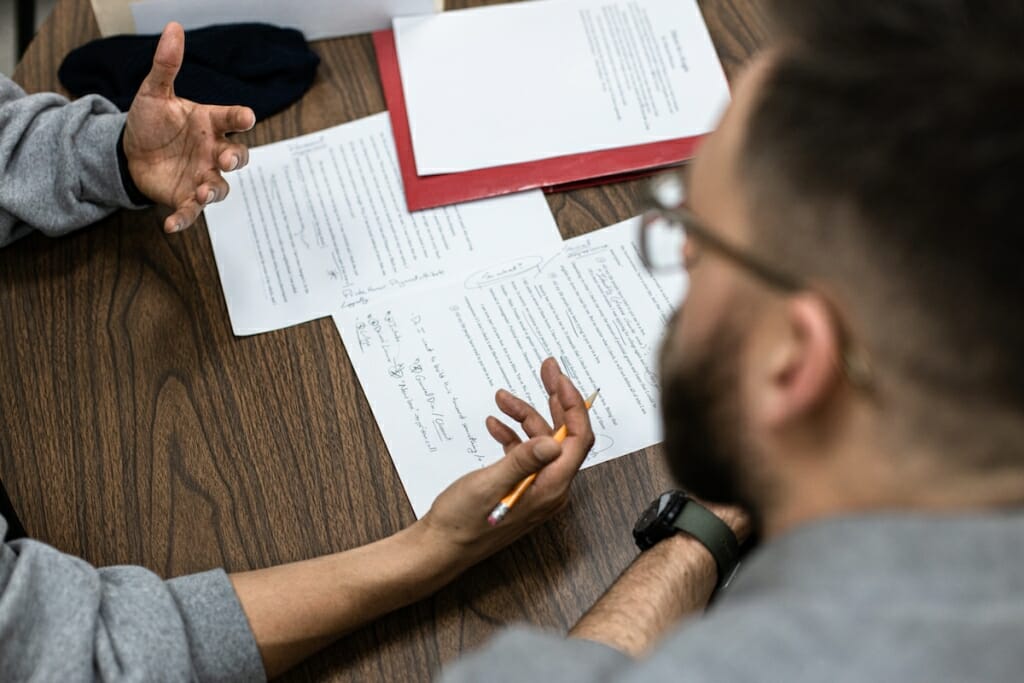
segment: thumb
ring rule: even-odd
[[[140,88],[140,92],[150,96],[173,97],[174,91],[173,87],[175,79],[182,65],[184,53],[184,31],[181,25],[175,22],[171,22],[165,27],[158,44],[154,55],[152,68]]]
[[[512,487],[527,476],[534,474],[553,461],[562,453],[562,445],[549,436],[533,438],[510,449],[502,459],[496,463],[499,475],[497,478],[501,480],[504,486]]]

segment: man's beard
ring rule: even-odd
[[[710,339],[704,354],[687,368],[679,367],[678,310],[670,322],[660,355],[661,406],[665,437],[664,444],[668,466],[674,479],[688,492],[711,502],[742,505],[754,513],[748,487],[750,476],[742,473],[744,463],[749,463],[743,437],[744,428],[738,408],[738,383],[737,370],[740,336],[733,326],[726,323]]]

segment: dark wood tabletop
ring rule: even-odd
[[[0,252],[0,473],[30,535],[97,565],[142,564],[166,578],[216,567],[244,570],[330,553],[382,538],[413,522],[414,515],[335,326],[327,319],[246,339],[233,336],[204,221],[182,234],[167,236],[160,230],[163,212],[122,212],[61,240],[33,235]],[[561,630],[570,627],[636,555],[629,530],[639,510],[670,483],[655,447],[582,472],[574,483],[571,507],[533,534],[474,569],[430,599],[386,617],[345,638],[288,675],[294,680],[427,680],[439,667],[480,644],[505,623],[521,621]],[[385,110],[369,35],[313,43],[323,60],[314,86],[302,100],[240,138],[249,145],[262,145]],[[100,35],[88,0],[60,0],[13,76],[30,92],[61,90],[56,73],[65,54]],[[631,182],[549,196],[549,203],[565,238],[621,221],[639,212],[640,182]],[[765,35],[762,11],[754,0],[707,0],[700,3],[727,73],[732,77]],[[449,8],[487,3],[449,0]]]

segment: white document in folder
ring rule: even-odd
[[[130,7],[137,33],[160,33],[168,21],[177,21],[188,29],[223,23],[259,22],[299,29],[308,41],[367,32],[387,28],[392,18],[403,15],[417,15],[440,11],[444,0],[301,0],[297,2],[285,2],[278,0],[140,0],[132,3]]]
[[[383,113],[319,132],[252,149],[249,166],[229,176],[232,191],[223,202],[206,207],[207,224],[233,329],[240,336],[278,329],[328,315],[340,308],[365,304],[410,290],[422,290],[459,280],[474,269],[526,255],[558,248],[562,240],[543,194],[538,190],[409,214],[406,208],[388,115]]]
[[[666,322],[686,291],[683,274],[651,276],[641,264],[636,242],[636,219],[570,240],[558,251],[538,249],[536,253],[477,271],[456,286],[337,312],[333,315],[417,517],[426,513],[436,495],[456,478],[501,457],[501,449],[486,432],[485,418],[497,411],[492,400],[496,389],[505,388],[544,411],[548,399],[538,376],[541,360],[554,355],[585,396],[600,387],[601,394],[590,413],[597,441],[585,467],[644,448],[660,440],[655,357]]]
[[[456,172],[700,135],[712,130],[729,99],[728,84],[695,0],[541,0],[396,19],[393,25],[418,175]]]

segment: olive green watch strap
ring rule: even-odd
[[[718,572],[718,583],[719,587],[730,578],[740,559],[740,552],[738,540],[729,526],[713,513],[696,501],[688,499],[673,524],[674,527],[694,537],[706,547],[714,558]]]

